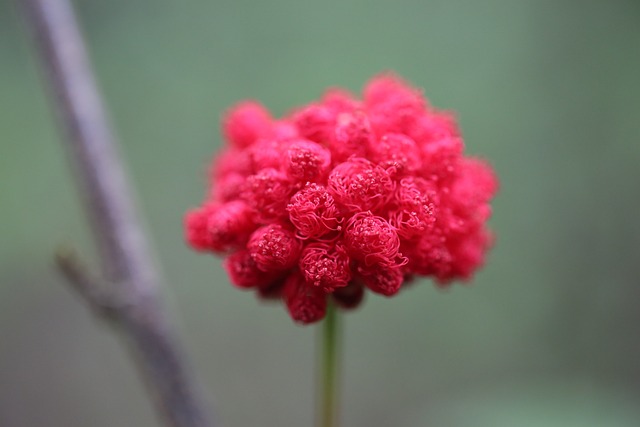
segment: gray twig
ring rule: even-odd
[[[108,320],[112,320],[117,319],[117,311],[121,309],[125,309],[125,303],[122,299],[117,297],[110,288],[110,285],[89,270],[83,263],[76,252],[72,248],[64,247],[57,250],[55,255],[55,259],[57,266],[61,272],[67,279],[69,283],[76,292],[89,306],[96,314]]]
[[[160,282],[135,206],[131,186],[126,176],[95,80],[70,0],[22,0],[28,25],[34,34],[41,61],[53,98],[60,125],[67,134],[66,143],[100,252],[103,270],[102,275],[90,275],[71,253],[58,254],[58,263],[76,290],[92,309],[108,318],[131,346],[143,377],[160,411],[169,425],[175,427],[207,427],[213,425],[202,405],[201,393],[187,368],[175,335],[167,319],[159,294]]]

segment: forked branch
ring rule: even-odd
[[[149,246],[138,216],[130,183],[127,177],[110,128],[70,0],[22,0],[27,24],[33,34],[61,128],[66,134],[64,141],[72,163],[99,250],[103,270],[102,274],[90,274],[71,253],[58,254],[58,263],[76,290],[92,309],[109,321],[124,337],[132,349],[144,380],[167,424],[173,427],[208,427],[214,425],[204,408],[201,393],[186,365],[184,357],[161,301],[159,274],[150,254]]]

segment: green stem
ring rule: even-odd
[[[326,317],[322,324],[321,343],[321,356],[319,374],[319,380],[321,384],[318,397],[318,427],[337,427],[338,375],[339,326],[339,320],[337,311],[333,304],[330,303],[327,308]]]

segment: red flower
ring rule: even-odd
[[[395,295],[415,275],[430,276],[442,287],[457,279],[470,279],[483,262],[494,237],[485,225],[491,213],[489,202],[497,190],[498,180],[490,167],[481,160],[463,157],[464,144],[453,115],[432,108],[419,91],[394,76],[384,75],[372,80],[365,88],[362,101],[344,91],[331,89],[319,101],[297,109],[289,116],[275,121],[264,107],[253,101],[241,103],[229,110],[223,121],[223,133],[228,145],[215,162],[210,176],[211,187],[202,207],[189,211],[185,217],[186,240],[195,250],[229,254],[224,263],[232,283],[239,288],[253,288],[262,299],[280,298],[295,322],[311,323],[324,318],[328,297],[343,309],[358,307],[366,290],[386,296]]]

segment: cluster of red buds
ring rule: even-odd
[[[393,75],[381,75],[366,84],[362,101],[342,90],[331,89],[318,101],[297,109],[282,119],[274,119],[262,105],[253,101],[242,102],[229,110],[223,119],[223,132],[227,145],[215,160],[210,175],[210,191],[200,207],[188,212],[185,218],[186,238],[193,249],[226,255],[224,264],[232,283],[239,288],[255,290],[261,298],[282,299],[294,321],[310,323],[323,319],[329,298],[343,309],[360,305],[366,289],[385,296],[393,296],[416,275],[433,277],[439,286],[445,286],[455,279],[469,279],[482,264],[493,239],[485,225],[491,213],[489,202],[497,190],[497,177],[483,160],[463,156],[464,145],[454,117],[429,105],[420,92]]]

